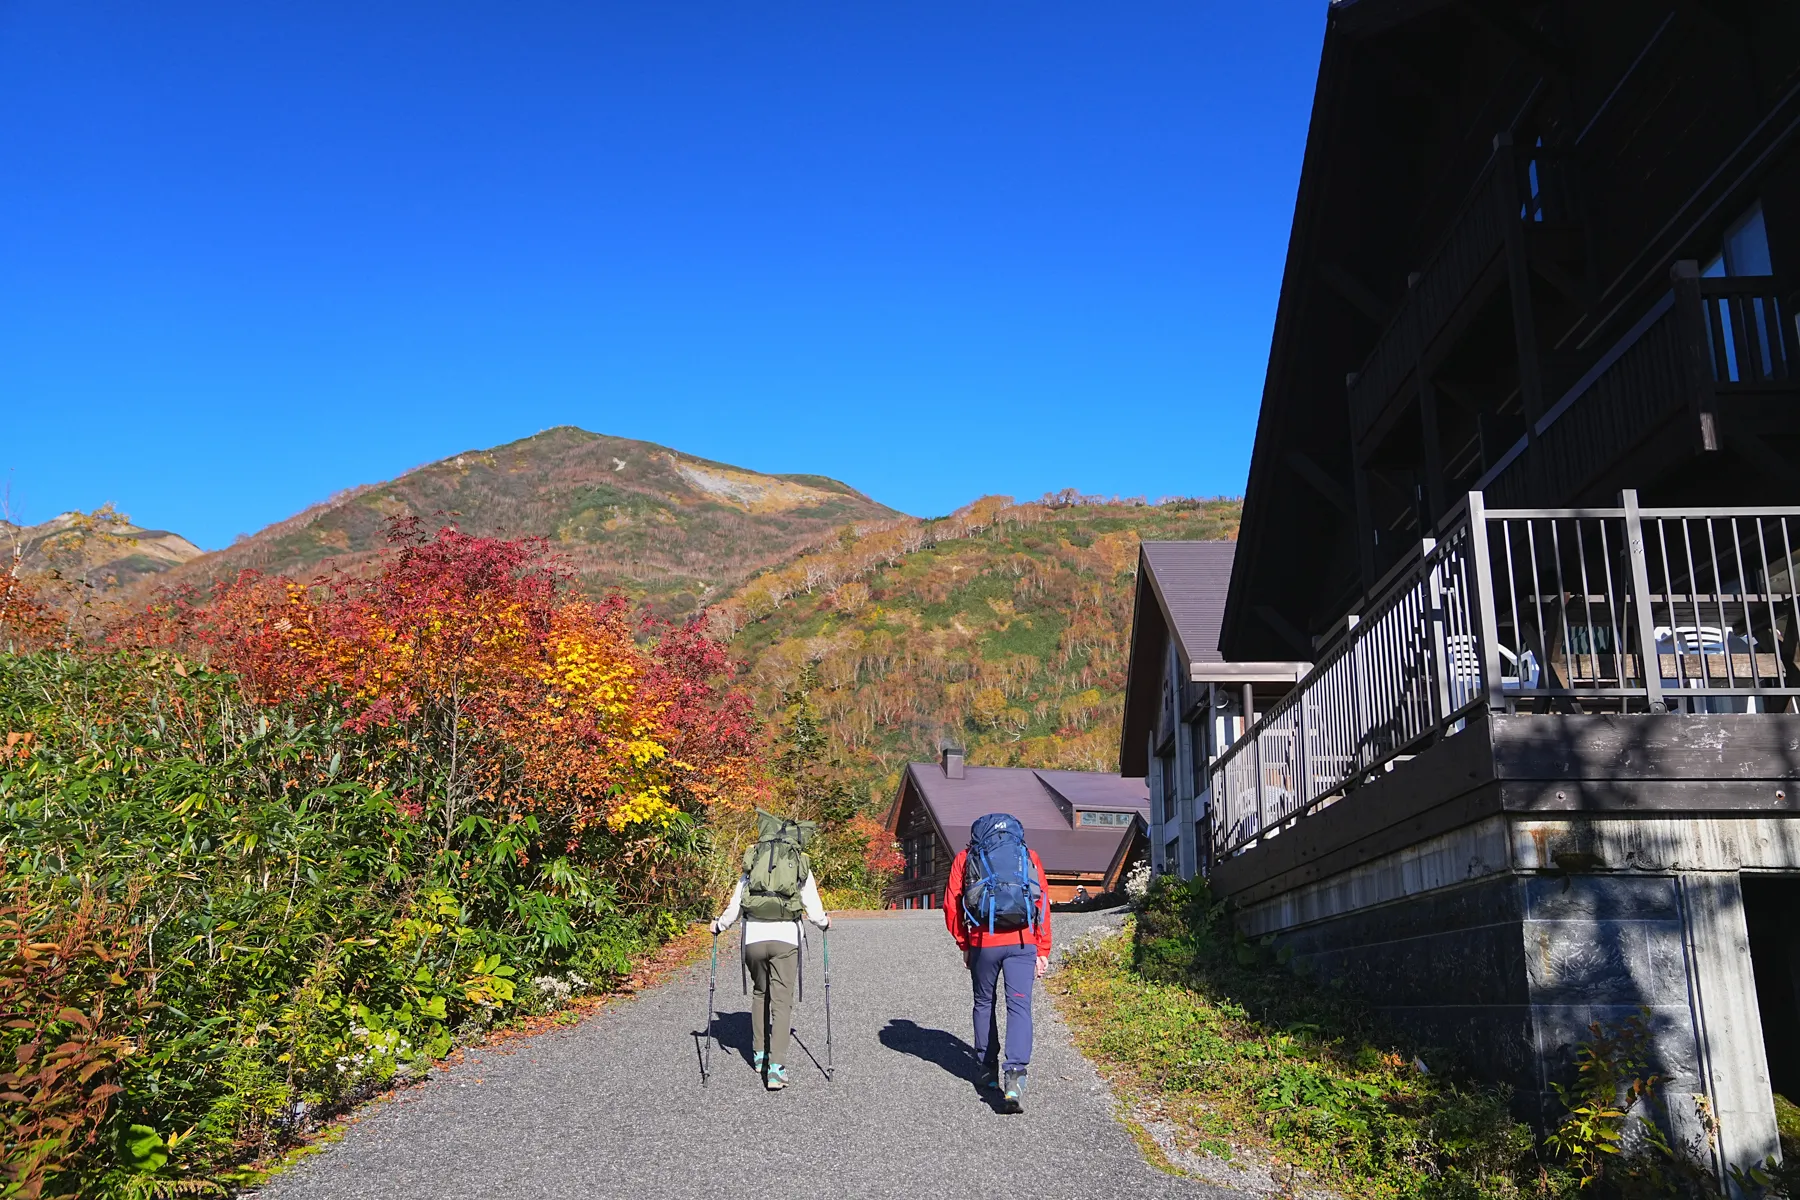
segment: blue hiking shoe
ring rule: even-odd
[[[770,1062],[768,1065],[766,1077],[766,1088],[771,1091],[781,1090],[787,1085],[788,1077],[785,1068],[780,1064]]]
[[[1002,1090],[1000,1071],[998,1065],[984,1065],[981,1070],[978,1086],[983,1092],[998,1092]]]
[[[1009,1071],[1002,1074],[1003,1098],[1009,1111],[1015,1113],[1022,1112],[1022,1097],[1026,1080],[1025,1071]]]
[[[753,1053],[753,1066],[758,1075],[763,1072],[767,1058],[767,1053],[763,1051],[758,1051]]]

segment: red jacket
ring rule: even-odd
[[[1041,898],[1041,910],[1036,927],[1001,933],[989,933],[985,927],[972,924],[966,920],[961,901],[967,850],[956,855],[951,866],[943,906],[947,928],[961,950],[979,949],[991,946],[1022,945],[1035,941],[1039,957],[1048,957],[1051,949],[1051,918],[1049,890],[1041,862],[1034,851],[1028,851],[1032,865],[1037,874]]]

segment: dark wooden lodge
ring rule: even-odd
[[[1522,1111],[1543,1122],[1558,1113],[1553,1092],[1588,1024],[1651,1009],[1671,1130],[1721,1175],[1777,1152],[1772,1091],[1800,1100],[1800,600],[1800,11],[1793,0],[1515,1],[1341,0],[1328,23],[1238,547],[1218,642],[1225,661],[1308,660],[1308,675],[1206,765],[1213,880],[1247,933],[1280,937],[1315,969],[1357,985],[1389,1016],[1515,1086]]]

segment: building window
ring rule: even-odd
[[[916,880],[930,877],[934,871],[934,835],[926,833],[906,838],[901,842],[904,861],[902,876],[903,880]]]
[[[1203,794],[1207,789],[1209,782],[1209,763],[1206,744],[1206,720],[1203,715],[1187,726],[1191,749],[1191,759],[1193,770],[1192,792],[1197,796]]]
[[[1178,822],[1180,818],[1177,761],[1177,756],[1173,753],[1161,756],[1161,774],[1164,822],[1171,824]]]
[[[1767,276],[1773,274],[1772,262],[1761,204],[1757,204],[1726,231],[1720,251],[1705,267],[1702,274],[1707,277]]]
[[[1134,814],[1125,812],[1081,811],[1078,815],[1078,825],[1085,827],[1113,827],[1129,825],[1134,820]]]

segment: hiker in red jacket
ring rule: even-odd
[[[1031,1004],[1034,980],[1045,974],[1051,947],[1050,900],[1041,860],[1024,843],[1021,824],[1009,814],[990,814],[973,823],[969,847],[957,854],[950,868],[944,907],[947,928],[963,954],[972,980],[974,1049],[983,1071],[982,1087],[1000,1091],[1009,1110],[1019,1112],[1032,1046]],[[1007,1029],[1002,1062],[994,990],[1003,977],[1006,991]]]

